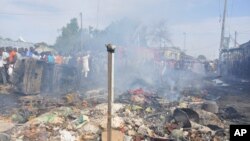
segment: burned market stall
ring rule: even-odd
[[[221,55],[220,66],[221,74],[225,76],[233,76],[241,78],[249,79],[250,77],[250,41],[241,45],[237,48],[233,48],[225,50],[222,50]]]
[[[78,76],[79,76],[77,69],[75,67],[67,65],[52,64],[44,62],[45,61],[38,60],[31,58],[25,58],[27,59],[18,60],[16,63],[14,71],[13,69],[12,83],[14,87],[14,91],[18,93],[27,94],[25,95],[40,94],[41,92],[46,93],[54,93],[58,92],[65,93],[72,91],[76,91],[78,89],[79,83],[80,81]]]

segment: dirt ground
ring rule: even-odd
[[[224,80],[225,83],[229,85],[227,86],[209,85],[207,89],[209,94],[212,95],[214,95],[216,97],[221,97],[217,100],[216,101],[220,108],[221,109],[225,108],[230,106],[235,108],[240,114],[244,116],[244,119],[243,119],[236,124],[250,124],[250,82],[244,82],[232,80]]]

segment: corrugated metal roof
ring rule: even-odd
[[[27,48],[34,47],[34,44],[32,43],[19,41],[15,41],[3,39],[0,38],[0,47],[8,47],[9,46],[19,48]]]
[[[241,45],[240,44],[240,48],[250,48],[250,41],[249,41],[245,43]]]

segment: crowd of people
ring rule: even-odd
[[[87,53],[80,53],[76,55],[65,54],[63,55],[60,53],[53,53],[48,51],[39,53],[32,47],[28,48],[22,48],[4,47],[0,47],[0,70],[2,82],[5,85],[11,82],[10,81],[10,80],[16,61],[21,60],[27,58],[32,58],[34,59],[43,61],[47,63],[62,65],[71,65],[75,66],[80,69],[81,69],[80,72],[82,72],[83,77],[88,77],[88,72],[90,71],[89,66],[89,56],[91,56]]]

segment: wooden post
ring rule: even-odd
[[[109,45],[106,45],[108,53],[108,111],[107,128],[107,141],[111,141],[112,137],[112,106],[114,98],[113,93],[114,95],[114,58],[115,46],[111,44],[107,44]]]

